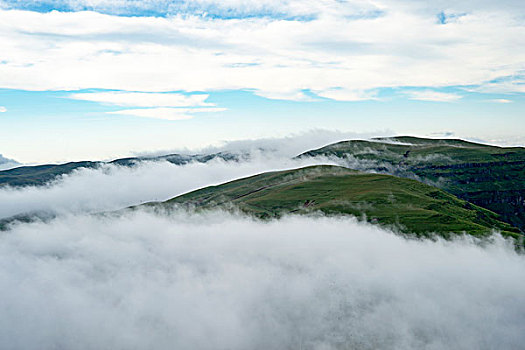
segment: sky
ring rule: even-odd
[[[179,149],[197,150],[226,141],[245,140],[308,134],[313,129],[367,136],[413,135],[431,137],[456,137],[502,145],[525,145],[525,2],[517,0],[490,1],[486,0],[432,1],[394,0],[284,0],[145,0],[90,0],[22,1],[0,0],[0,152],[6,159],[28,164],[89,159],[110,159],[145,152]]]

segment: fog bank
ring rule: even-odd
[[[229,162],[218,158],[206,163],[195,162],[184,165],[176,165],[165,161],[151,162],[143,162],[134,167],[128,167],[112,165],[105,165],[97,169],[78,169],[67,175],[61,176],[47,186],[37,186],[18,188],[0,188],[0,219],[19,214],[35,211],[53,212],[57,214],[107,211],[116,210],[129,206],[151,201],[163,201],[189,191],[268,171],[281,170],[316,164],[334,164],[325,158],[296,160],[255,152],[249,161]]]
[[[21,165],[21,164],[13,159],[11,159],[4,157],[1,153],[0,155],[0,171],[5,170],[7,170]]]
[[[452,242],[407,240],[383,230],[348,219],[296,217],[265,223],[218,212],[198,215],[181,212],[168,217],[137,212],[120,218],[84,216],[65,216],[48,223],[22,224],[0,234],[0,349],[405,349],[519,349],[525,342],[525,259],[515,253],[511,245],[497,237],[492,244],[478,245],[469,237]]]

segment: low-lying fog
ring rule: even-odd
[[[184,165],[177,165],[164,161],[156,161],[142,162],[133,167],[127,167],[108,164],[96,169],[80,168],[67,175],[63,175],[44,186],[32,186],[20,188],[0,187],[0,219],[30,212],[52,212],[58,214],[110,211],[150,201],[162,201],[199,188],[218,184],[263,172],[289,169],[318,164],[332,164],[344,166],[363,171],[369,171],[381,164],[350,157],[343,159],[320,157],[305,159],[292,159],[297,155],[308,150],[338,141],[350,138],[351,134],[318,130],[307,133],[281,138],[229,142],[220,148],[208,148],[201,150],[201,154],[212,154],[216,152],[228,152],[236,154],[250,155],[249,159],[240,161],[225,161],[218,158],[206,163],[195,162]]]
[[[216,159],[206,163],[191,163],[184,165],[175,165],[165,161],[140,163],[134,167],[107,165],[97,169],[79,169],[68,175],[63,175],[46,186],[37,186],[18,188],[0,188],[0,219],[32,211],[50,211],[60,213],[75,213],[117,210],[129,206],[151,201],[165,200],[189,191],[268,171],[288,169],[315,164],[336,164],[326,159],[314,159],[294,160],[270,154],[255,153],[249,161],[234,162]]]
[[[323,146],[337,141],[359,137],[367,139],[370,135],[321,130],[314,130],[309,132],[285,137],[227,142],[219,147],[209,147],[199,150],[168,150],[159,154],[179,153],[196,154],[212,154],[218,152],[227,152],[252,156],[248,161],[228,162],[218,159],[205,163],[195,163],[179,166],[166,162],[144,162],[132,168],[109,165],[104,166],[99,169],[79,169],[68,175],[61,176],[46,186],[18,188],[0,188],[0,219],[32,211],[48,211],[60,214],[117,210],[129,206],[150,201],[166,200],[183,193],[203,187],[217,184],[267,171],[287,169],[316,164],[333,164],[337,161],[320,158],[314,159],[292,160],[293,157],[305,151]]]
[[[197,214],[178,212],[168,217],[139,211],[125,216],[111,217],[81,215],[61,217],[49,223],[20,224],[0,234],[0,344],[2,349],[470,349],[519,349],[525,344],[525,259],[514,251],[512,245],[495,236],[492,243],[478,244],[467,237],[451,242],[408,240],[383,230],[345,218],[288,217],[278,221],[262,222],[220,212]]]

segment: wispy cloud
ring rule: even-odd
[[[316,92],[319,96],[338,101],[360,101],[377,99],[377,91],[365,91],[352,89],[338,88],[331,88],[325,90]]]
[[[111,91],[109,92],[76,93],[68,95],[68,98],[125,107],[145,107],[106,112],[109,114],[115,114],[157,119],[172,120],[179,120],[192,119],[194,113],[213,113],[225,111],[225,108],[213,107],[216,104],[205,102],[209,95],[205,94],[194,94],[190,95],[178,93],[159,93],[141,92]]]
[[[443,131],[439,132],[433,132],[428,135],[431,137],[437,137],[442,138],[451,137],[455,136],[455,133],[452,131]]]
[[[0,170],[4,170],[12,168],[21,165],[20,163],[12,159],[7,158],[0,154]]]
[[[139,117],[159,119],[170,120],[179,120],[192,119],[194,113],[211,113],[222,112],[226,110],[226,108],[173,108],[162,107],[158,108],[129,109],[109,112],[106,113],[111,114],[125,115]]]
[[[177,93],[158,93],[128,92],[122,91],[116,92],[113,91],[109,92],[75,93],[67,96],[72,99],[82,100],[120,106],[147,107],[182,107],[205,106],[214,106],[214,104],[205,102],[209,95],[205,94],[197,94],[189,95]]]
[[[7,112],[7,108],[3,106],[0,106],[0,113],[2,113]]]
[[[489,101],[487,102],[499,103],[504,104],[511,103],[514,101],[507,99],[491,99],[486,101]]]
[[[404,93],[412,100],[428,101],[437,102],[453,102],[458,100],[462,98],[462,96],[454,93],[449,93],[441,92],[430,90],[421,90],[417,91],[412,91]]]

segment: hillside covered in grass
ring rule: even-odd
[[[352,215],[364,220],[408,233],[423,235],[434,233],[445,235],[466,232],[473,235],[489,234],[493,228],[499,230],[505,235],[519,237],[519,231],[508,224],[500,221],[497,214],[469,203],[441,190],[414,180],[386,175],[363,173],[336,166],[323,165],[283,171],[265,173],[215,186],[211,186],[176,197],[165,202],[148,203],[146,206],[164,209],[176,205],[199,209],[210,209],[217,208],[230,209],[235,208],[260,218],[272,218],[287,214],[294,214],[318,212],[330,215]]]
[[[383,173],[415,179],[438,187],[465,200],[500,214],[503,221],[525,230],[525,148],[519,147],[505,148],[452,139],[428,139],[412,137],[395,137],[387,139],[375,139],[368,141],[355,140],[341,142],[303,153],[298,157],[308,157],[325,156],[339,159],[341,164],[353,169]]]

